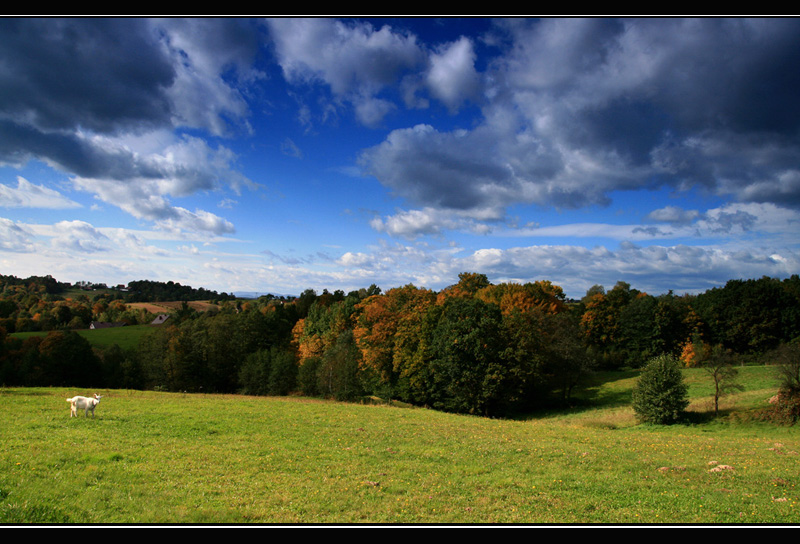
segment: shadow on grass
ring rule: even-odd
[[[637,379],[641,373],[637,370],[625,370],[623,371],[612,371],[597,372],[590,375],[576,393],[575,400],[588,408],[596,408],[601,407],[612,408],[631,404],[632,394],[632,387],[620,386],[614,386],[615,382]]]
[[[28,397],[29,396],[48,396],[53,394],[50,391],[38,390],[31,388],[10,388],[0,387],[0,395],[16,395]]]
[[[515,419],[526,419],[552,417],[582,413],[600,408],[615,408],[629,406],[632,401],[632,387],[615,383],[638,378],[640,372],[636,370],[623,370],[619,371],[600,371],[587,376],[581,384],[575,389],[571,398],[566,401],[555,396],[561,392],[557,391],[546,402],[546,406],[535,408],[523,414],[519,414]]]

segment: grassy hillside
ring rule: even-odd
[[[555,413],[539,414],[526,421],[496,420],[399,407],[346,404],[306,399],[179,394],[107,390],[94,418],[70,419],[66,397],[82,392],[57,389],[0,389],[0,407],[7,415],[0,428],[0,523],[551,523],[796,523],[800,518],[800,431],[760,422],[752,416],[777,389],[769,367],[744,368],[745,391],[725,398],[722,418],[710,420],[709,386],[700,371],[688,371],[694,424],[659,427],[638,425],[627,403],[635,374],[602,374],[582,401],[595,406]]]

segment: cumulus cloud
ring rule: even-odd
[[[231,222],[204,210],[192,212],[171,203],[169,199],[188,196],[200,192],[217,190],[223,187],[228,187],[238,191],[244,186],[250,186],[251,182],[232,167],[237,157],[225,147],[211,148],[202,139],[185,137],[165,147],[157,153],[140,154],[121,142],[95,137],[94,149],[101,149],[109,157],[117,156],[128,157],[132,160],[123,160],[117,169],[109,168],[103,170],[104,177],[78,175],[72,180],[76,187],[92,194],[103,201],[118,207],[137,218],[152,221],[164,228],[179,228],[204,231],[220,234],[233,232],[234,228]]]
[[[475,68],[476,55],[474,51],[472,42],[465,36],[456,41],[442,46],[430,56],[430,66],[425,77],[425,81],[433,96],[441,101],[454,111],[466,100],[473,99],[477,96],[480,84],[479,75]]]
[[[321,82],[328,86],[335,97],[355,105],[361,121],[368,125],[375,125],[391,108],[388,102],[377,97],[380,92],[397,81],[403,71],[413,68],[425,59],[415,36],[394,31],[387,24],[378,30],[368,23],[356,23],[348,25],[340,21],[325,18],[287,19],[266,20],[277,58],[287,81],[296,84]]]
[[[11,252],[28,253],[35,251],[35,246],[33,242],[33,234],[24,227],[6,218],[0,218],[0,249]]]
[[[414,34],[387,25],[377,28],[366,22],[348,23],[325,18],[297,19],[268,19],[266,23],[274,46],[276,57],[286,79],[293,85],[322,84],[330,90],[335,103],[351,105],[358,121],[367,127],[378,127],[387,115],[399,107],[394,97],[386,97],[394,92],[390,87],[399,85],[402,90],[404,104],[409,107],[428,107],[433,98],[455,113],[465,101],[478,99],[481,87],[480,75],[475,68],[476,55],[470,38],[462,37],[454,41],[429,46],[420,42]]]
[[[319,80],[327,83],[335,94],[343,95],[362,89],[379,89],[394,82],[400,70],[414,65],[420,61],[420,49],[414,36],[396,33],[387,25],[377,30],[367,23],[355,23],[349,26],[342,22],[326,18],[284,19],[267,19],[268,25],[284,75],[290,81],[310,81]]]
[[[94,193],[97,197],[118,207],[136,218],[151,221],[158,227],[170,230],[180,230],[192,232],[206,232],[220,235],[235,232],[235,227],[231,222],[210,212],[198,209],[194,212],[172,204],[160,191],[157,182],[142,180],[134,180],[130,183],[120,183],[113,181],[99,179],[77,178],[75,182],[77,186]]]
[[[61,221],[52,226],[54,235],[51,239],[51,246],[61,251],[65,250],[75,253],[92,253],[102,251],[106,251],[110,249],[111,240],[92,225],[86,222],[77,220],[71,221]]]
[[[481,74],[486,83],[482,122],[471,129],[444,131],[424,125],[392,131],[382,143],[364,151],[359,161],[365,171],[412,205],[483,213],[489,207],[501,215],[510,205],[527,204],[570,208],[609,204],[614,191],[670,187],[677,191],[696,187],[744,202],[773,203],[790,206],[800,205],[800,171],[796,163],[800,115],[794,105],[800,77],[793,68],[800,59],[800,27],[795,19],[705,19],[548,19],[504,21],[498,29],[509,45]]]
[[[562,287],[569,296],[579,299],[591,285],[599,284],[611,287],[618,281],[626,281],[638,289],[656,294],[671,290],[697,293],[723,284],[731,278],[768,276],[785,277],[800,266],[800,255],[796,250],[783,248],[726,248],[721,246],[655,245],[643,247],[627,241],[614,250],[601,246],[591,248],[569,245],[535,245],[506,248],[488,247],[466,252],[458,248],[435,249],[423,244],[383,244],[367,252],[345,253],[337,262],[356,278],[382,277],[393,282],[393,286],[411,283],[436,289],[455,283],[460,272],[469,271],[484,273],[495,283],[507,281],[522,283],[542,279],[552,281]]]
[[[231,85],[226,79],[231,74],[239,85],[248,85],[266,77],[263,73],[253,68],[252,64],[260,45],[257,27],[251,21],[235,18],[169,18],[155,21],[155,25],[162,29],[175,72],[175,79],[167,92],[171,102],[174,124],[198,128],[203,128],[216,135],[229,134],[231,120],[249,132],[246,120],[249,113],[249,107],[239,87]]]
[[[513,195],[521,191],[517,179],[507,165],[489,158],[496,147],[490,131],[461,131],[450,133],[443,133],[428,125],[418,125],[412,128],[393,130],[383,143],[362,153],[360,163],[368,174],[373,175],[393,191],[395,195],[417,205],[453,209],[496,210],[508,204]]]
[[[191,19],[21,19],[0,20],[0,55],[5,61],[0,79],[0,164],[19,166],[36,159],[72,177],[76,186],[139,217],[221,232],[231,232],[231,224],[202,211],[192,212],[168,206],[166,196],[180,197],[225,186],[235,191],[254,185],[236,170],[235,157],[224,145],[213,148],[198,136],[175,139],[172,131],[182,128],[202,129],[212,135],[223,136],[234,126],[247,128],[248,108],[240,88],[262,76],[249,67],[258,48],[256,25],[240,20]],[[22,184],[13,193],[3,190],[8,201],[23,202],[23,191],[32,191],[35,187]],[[58,205],[55,195],[47,193],[50,205]],[[46,194],[40,187],[37,197],[41,203]],[[142,202],[131,202],[131,197],[142,197]],[[153,148],[153,142],[160,142],[163,147]],[[146,141],[149,149],[138,147]]]
[[[0,78],[0,93],[4,97],[0,111],[5,121],[33,127],[42,132],[58,130],[72,131],[77,127],[100,133],[112,133],[122,130],[155,128],[171,121],[171,107],[167,90],[175,80],[175,69],[148,22],[140,19],[48,19],[9,18],[0,21],[0,32],[4,36],[0,48],[0,55],[4,60],[4,69]]]
[[[493,229],[485,223],[477,221],[470,217],[463,217],[460,213],[434,208],[426,208],[419,210],[402,210],[393,215],[382,217],[374,217],[370,222],[371,227],[377,231],[386,233],[392,236],[399,236],[404,238],[411,239],[426,235],[438,235],[443,234],[445,230],[457,230],[470,232],[474,234],[487,234]]]

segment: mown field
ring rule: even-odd
[[[172,523],[369,524],[471,524],[475,523],[574,524],[795,524],[800,518],[800,429],[759,421],[755,414],[778,387],[770,367],[745,367],[740,380],[746,390],[724,398],[720,418],[711,418],[710,381],[699,369],[685,372],[690,385],[692,423],[665,427],[638,425],[628,404],[636,373],[600,373],[581,399],[584,408],[534,415],[525,420],[488,419],[403,407],[349,404],[295,397],[277,398],[107,390],[95,417],[71,419],[66,397],[91,391],[0,388],[0,407],[5,415],[0,426],[0,523],[136,524]]]
[[[116,327],[92,330],[93,329],[81,329],[74,331],[87,339],[94,346],[103,349],[110,347],[115,344],[119,345],[122,349],[132,349],[139,345],[141,338],[154,330],[154,326],[148,325],[131,325],[133,326]],[[26,332],[12,333],[11,336],[23,339],[33,336],[39,336],[46,337],[49,331],[35,331],[33,332]]]
[[[170,313],[182,308],[183,301],[171,301],[169,302],[154,302],[128,303],[127,307],[131,309],[144,309],[154,314],[165,313]],[[188,301],[186,306],[199,312],[203,312],[213,308],[218,308],[219,306],[208,301]]]

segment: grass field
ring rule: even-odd
[[[580,409],[536,415],[521,422],[449,414],[423,409],[337,403],[296,397],[276,398],[107,390],[95,417],[70,419],[66,396],[92,392],[57,389],[0,389],[0,408],[6,415],[0,424],[0,517],[2,523],[148,524],[169,523],[378,524],[382,523],[459,524],[485,523],[746,524],[794,524],[800,521],[800,429],[759,422],[752,415],[777,389],[770,367],[746,367],[741,380],[747,390],[725,398],[720,419],[709,417],[711,384],[700,370],[687,371],[695,423],[663,427],[638,425],[628,404],[635,373],[599,373]]]
[[[75,331],[89,341],[93,346],[104,349],[117,343],[122,349],[132,349],[139,345],[141,337],[153,331],[154,327],[150,325],[134,325],[132,326],[116,327],[92,330],[93,329],[81,329]],[[10,336],[21,338],[23,339],[32,336],[46,336],[49,331],[37,331],[35,332],[28,332],[12,333]]]

